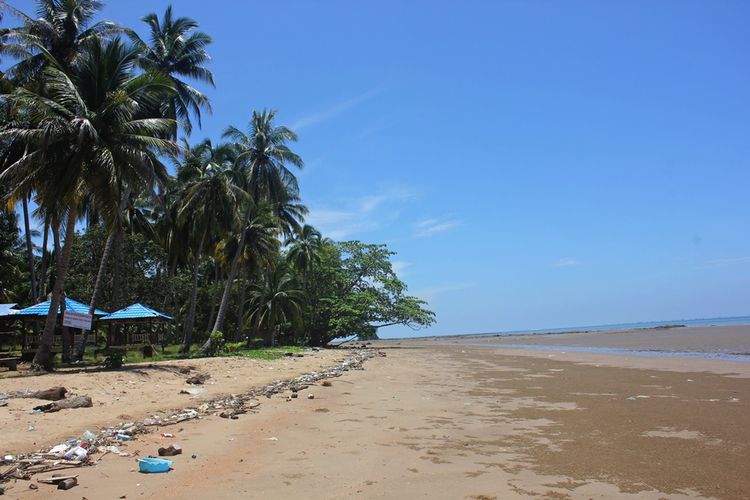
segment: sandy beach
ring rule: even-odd
[[[750,363],[703,359],[685,359],[578,353],[572,358],[555,352],[498,348],[488,340],[485,346],[453,344],[453,339],[443,342],[428,340],[378,342],[371,346],[385,353],[366,362],[365,370],[346,372],[328,387],[313,385],[299,398],[287,402],[285,393],[263,400],[259,412],[231,420],[213,416],[164,429],[177,435],[172,439],[161,438],[157,429],[122,448],[145,457],[167,442],[179,443],[186,452],[174,459],[173,470],[165,475],[138,474],[135,459],[107,455],[96,466],[77,469],[80,485],[66,492],[42,484],[34,491],[25,480],[6,484],[10,498],[167,498],[510,498],[534,496],[548,498],[748,498],[750,487]],[[335,362],[345,351],[327,351],[296,361],[263,362],[286,373]],[[58,426],[72,437],[84,429],[81,420],[93,408],[59,412]],[[713,328],[711,335],[734,337],[736,344],[747,343],[747,333]],[[27,431],[13,431],[13,443],[34,447]],[[591,334],[589,342],[603,342],[616,334]],[[676,336],[669,346],[685,350]],[[248,387],[259,378],[244,379]]]

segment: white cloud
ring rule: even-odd
[[[406,275],[405,270],[413,264],[411,262],[401,261],[392,261],[392,267],[393,271],[401,278]]]
[[[355,234],[360,234],[376,230],[390,220],[397,219],[400,215],[400,211],[397,206],[415,198],[415,192],[411,189],[404,186],[393,186],[373,194],[361,196],[347,200],[342,200],[334,207],[311,204],[310,212],[306,218],[306,221],[321,230],[324,235],[335,240],[345,239]]]
[[[465,282],[461,283],[447,284],[423,288],[413,292],[413,295],[428,302],[433,301],[437,296],[451,292],[469,289],[478,286],[476,282]]]
[[[295,131],[330,120],[361,103],[371,99],[382,93],[384,89],[380,86],[356,96],[342,101],[334,105],[327,109],[309,114],[300,118],[294,122],[290,128]]]
[[[579,265],[579,261],[573,258],[562,258],[557,261],[554,264],[555,267],[565,267]]]
[[[420,238],[432,236],[452,229],[460,225],[460,221],[454,219],[442,220],[435,218],[430,218],[417,222],[415,226],[417,230],[414,236]]]
[[[708,268],[718,268],[737,264],[748,263],[750,262],[750,256],[742,256],[744,257],[739,257],[719,258],[706,261],[704,264],[698,267],[699,269]]]

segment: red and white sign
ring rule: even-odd
[[[63,318],[63,326],[86,330],[91,330],[92,316],[85,313],[80,313],[68,311],[65,311]]]

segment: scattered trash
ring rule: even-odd
[[[79,461],[85,460],[88,455],[88,450],[79,446],[75,446],[67,451],[64,456],[66,460]]]
[[[174,438],[175,436],[174,434],[170,433],[161,433],[161,437],[164,438]]]
[[[139,471],[142,473],[164,473],[169,471],[171,467],[173,462],[170,460],[147,457],[149,458],[138,459],[139,467]]]
[[[72,488],[78,484],[77,479],[78,478],[70,478],[61,481],[57,483],[57,489],[60,490],[68,490]]]
[[[273,441],[278,441],[278,438],[276,437],[268,437],[270,438],[266,438],[266,440]]]
[[[321,383],[321,385],[324,387],[331,387],[332,385],[332,383],[328,380],[326,380]]]
[[[195,407],[182,409],[172,414],[153,415],[138,422],[127,422],[96,432],[86,431],[77,439],[72,439],[42,451],[17,456],[7,455],[0,461],[7,466],[0,473],[0,482],[16,479],[29,480],[36,474],[57,470],[93,465],[97,460],[91,456],[100,453],[99,459],[109,453],[122,457],[137,456],[139,452],[127,453],[117,446],[128,446],[130,440],[138,434],[148,432],[148,427],[173,425],[188,420],[226,413],[229,418],[237,418],[241,414],[254,412],[261,403],[257,398],[291,391],[291,398],[298,398],[298,392],[326,379],[340,376],[347,370],[364,370],[363,365],[366,360],[376,355],[374,350],[354,351],[343,361],[337,365],[313,372],[309,372],[290,380],[278,380],[264,386],[256,387],[244,393],[202,403]],[[56,411],[67,408],[91,406],[91,398],[84,396],[76,396],[38,407]],[[12,397],[32,397],[33,391],[21,391],[12,393],[0,393],[0,403]],[[139,460],[139,469],[150,468],[149,464],[141,461],[159,461],[157,465],[169,462],[164,472],[171,467],[171,461],[149,457]],[[69,405],[82,400],[85,406]],[[28,431],[35,431],[35,427],[29,424]],[[186,368],[184,372],[179,369],[180,373],[187,373],[191,370]],[[164,438],[175,434],[163,433]],[[192,459],[197,459],[197,454],[191,454]],[[269,441],[279,441],[275,436]],[[42,413],[42,409],[33,413]],[[74,460],[67,460],[68,455]]]
[[[311,394],[308,394],[307,398],[310,399],[314,399],[314,394],[310,393]]]

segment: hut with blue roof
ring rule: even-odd
[[[117,326],[108,338],[108,346],[141,346],[146,348],[154,344],[165,345],[167,329],[173,318],[166,314],[139,303],[135,303],[101,318],[101,322],[113,324]]]
[[[20,310],[15,311],[13,315],[14,319],[19,319],[25,323],[35,324],[34,330],[30,332],[26,328],[23,340],[22,357],[26,359],[32,357],[36,351],[39,341],[39,333],[48,314],[51,304],[51,299]],[[72,348],[80,342],[83,330],[71,328],[61,326],[63,314],[67,311],[83,314],[88,314],[89,306],[66,296],[58,309],[59,324],[55,332],[53,343],[53,352],[62,352],[66,344]],[[97,320],[109,314],[108,312],[100,309],[95,309],[92,320],[91,330],[95,331]],[[96,344],[96,335],[89,335],[88,344]]]

